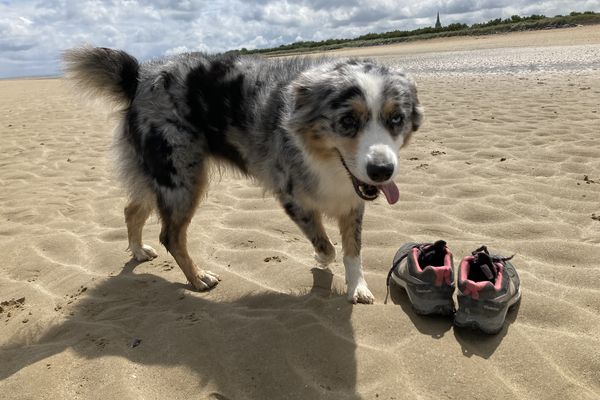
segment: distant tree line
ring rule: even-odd
[[[289,53],[331,50],[344,47],[356,47],[388,44],[411,40],[428,39],[438,37],[476,35],[483,35],[503,32],[548,29],[575,26],[581,24],[600,24],[600,13],[587,11],[585,12],[571,12],[568,16],[559,15],[551,17],[536,14],[524,17],[515,15],[505,19],[498,18],[486,22],[469,25],[460,23],[453,23],[439,28],[427,27],[409,31],[396,30],[382,33],[370,33],[351,39],[330,39],[319,41],[301,41],[272,48],[249,50],[245,48],[231,52],[242,54],[258,54],[277,55]]]

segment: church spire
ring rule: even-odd
[[[437,13],[437,18],[435,26],[436,29],[438,29],[442,27],[440,20],[439,11]]]

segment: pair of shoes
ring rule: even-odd
[[[393,282],[404,288],[416,313],[423,315],[439,314],[444,315],[454,315],[454,325],[461,327],[477,328],[488,334],[498,333],[502,329],[508,309],[518,303],[521,297],[520,280],[514,266],[510,261],[512,256],[508,258],[492,254],[483,246],[473,251],[472,255],[464,257],[459,265],[458,274],[455,286],[453,257],[445,242],[441,240],[434,243],[407,243],[398,250],[387,278],[387,285]],[[457,296],[458,309],[455,310],[453,298],[454,287],[458,285]]]

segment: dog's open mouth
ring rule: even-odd
[[[371,185],[361,181],[352,174],[346,164],[340,153],[340,159],[350,178],[357,195],[364,200],[369,201],[375,200],[378,196],[380,191],[383,192],[389,204],[395,204],[399,198],[399,191],[395,183],[392,181],[382,185]]]

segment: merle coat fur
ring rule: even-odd
[[[363,276],[360,256],[362,220],[365,200],[372,200],[386,188],[395,203],[393,178],[398,171],[398,152],[421,123],[422,115],[414,82],[401,71],[378,65],[370,61],[317,58],[268,59],[227,55],[186,54],[139,64],[137,60],[123,51],[86,47],[67,51],[64,58],[67,77],[87,93],[108,98],[119,106],[123,116],[116,137],[120,175],[130,197],[125,212],[130,249],[137,260],[143,261],[156,257],[156,250],[142,242],[142,228],[151,211],[157,209],[162,225],[160,241],[173,256],[192,285],[199,290],[209,289],[219,282],[217,274],[199,268],[189,255],[186,244],[186,231],[201,197],[205,193],[211,166],[217,164],[232,167],[255,180],[278,199],[286,213],[298,226],[314,246],[317,261],[326,265],[335,259],[335,251],[320,221],[324,215],[337,219],[341,233],[349,301],[371,303],[373,297]]]

